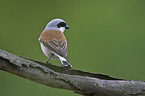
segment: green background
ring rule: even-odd
[[[92,72],[99,73],[103,73],[120,78],[131,80],[138,80],[145,81],[145,17],[145,0],[81,0],[23,0],[0,0],[0,48],[9,52],[34,59],[44,62],[47,58],[42,52],[38,40],[39,36],[49,21],[55,18],[60,18],[64,19],[71,29],[64,32],[68,42],[68,59],[72,65],[74,69],[77,69]],[[0,96],[64,96],[80,96],[70,91],[62,90],[49,87],[36,83],[6,72],[0,71]],[[51,60],[52,63],[61,66],[60,61]]]

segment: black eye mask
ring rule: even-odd
[[[66,23],[64,22],[59,22],[61,23],[57,24],[58,28],[63,27],[67,26],[66,25]]]

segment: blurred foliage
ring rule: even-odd
[[[42,61],[44,62],[47,58],[42,52],[38,40],[39,36],[49,21],[55,18],[61,18],[65,20],[71,29],[65,31],[65,35],[67,39],[68,43],[68,59],[75,69],[83,70],[91,72],[108,74],[120,78],[145,81],[144,72],[145,74],[145,11],[145,0],[93,0],[41,0],[34,0],[36,1],[28,0],[0,0],[0,42],[1,46],[0,48],[9,52],[19,55]],[[56,89],[44,86],[19,77],[6,72],[0,71],[0,92],[1,96],[59,96],[80,96],[72,92],[64,90]],[[51,60],[52,63],[61,66],[60,61]]]

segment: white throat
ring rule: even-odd
[[[59,30],[63,33],[65,29],[65,27],[60,27]]]

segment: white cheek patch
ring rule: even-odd
[[[61,32],[64,32],[65,28],[66,27],[61,27],[59,28]]]

